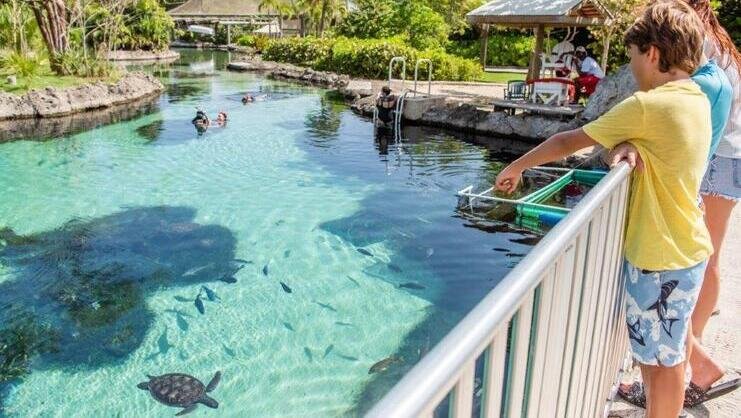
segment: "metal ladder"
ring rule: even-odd
[[[393,78],[393,64],[400,61],[402,65],[401,78],[401,83],[402,89],[396,104],[393,127],[397,143],[400,139],[401,122],[403,115],[403,109],[406,98],[410,91],[404,88],[404,84],[406,80],[406,58],[401,56],[396,56],[389,61],[388,78],[388,85],[390,89]],[[420,64],[426,63],[428,69],[427,92],[427,96],[431,96],[431,84],[433,72],[433,65],[431,59],[418,59],[415,64],[413,94],[416,98]],[[378,111],[374,105],[373,116],[374,130],[377,125]]]

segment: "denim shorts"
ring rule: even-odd
[[[706,261],[690,268],[655,272],[645,271],[635,267],[626,261],[624,265],[624,273],[626,277],[626,308],[628,332],[634,359],[640,363],[647,365],[671,367],[682,363],[686,356],[686,342],[690,320],[695,307],[705,272]]]
[[[741,200],[741,159],[713,156],[710,161],[701,186],[700,194],[718,196],[736,202]]]

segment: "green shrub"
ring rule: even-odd
[[[430,58],[433,62],[433,78],[437,80],[453,80],[464,81],[473,80],[480,76],[481,70],[475,61],[453,56],[440,49],[431,49],[420,51],[404,44],[403,38],[398,37],[386,39],[368,39],[346,38],[323,39],[315,38],[285,38],[271,41],[263,53],[264,59],[309,66],[318,70],[331,71],[358,77],[381,79],[386,78],[390,59],[396,56],[406,57],[408,79],[413,77],[414,64],[417,58]],[[426,77],[426,66],[419,77]],[[396,69],[395,76],[399,77],[400,70]]]
[[[263,52],[267,47],[270,41],[268,37],[264,35],[256,35],[244,34],[238,38],[236,43],[241,46],[249,47],[253,48],[258,52]]]
[[[408,24],[407,37],[410,45],[415,48],[422,49],[445,47],[448,41],[449,28],[442,16],[438,14],[429,7],[422,5],[414,5],[404,20]]]
[[[489,36],[488,44],[487,65],[492,66],[515,66],[524,67],[528,66],[531,52],[534,48],[534,37],[517,32],[492,32]],[[480,40],[463,40],[461,41],[451,42],[446,49],[450,53],[462,57],[472,59],[479,59],[480,55]]]
[[[13,51],[10,51],[3,55],[0,62],[0,66],[7,72],[14,75],[25,78],[32,78],[38,76],[42,71],[44,64],[40,58],[34,55],[21,53]]]
[[[404,28],[398,25],[398,12],[397,3],[392,0],[360,0],[356,2],[357,9],[347,15],[339,24],[336,29],[336,34],[353,38],[373,39],[390,37],[401,33]]]

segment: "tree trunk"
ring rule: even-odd
[[[68,70],[64,66],[62,61],[64,54],[69,50],[68,25],[68,12],[63,0],[33,0],[28,3],[32,10],[49,53],[51,70],[58,75],[64,75],[68,74]]]
[[[326,15],[327,4],[328,0],[323,0],[322,3],[321,7],[321,11],[318,29],[319,35],[321,37],[323,36],[324,26]]]

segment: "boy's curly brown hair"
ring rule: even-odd
[[[703,25],[697,15],[685,2],[676,0],[659,0],[648,5],[642,14],[625,33],[624,40],[626,46],[634,45],[643,53],[647,52],[652,45],[660,51],[659,70],[662,72],[668,72],[673,68],[681,70],[690,74],[694,73],[700,64],[703,51],[703,44],[704,34]]]

